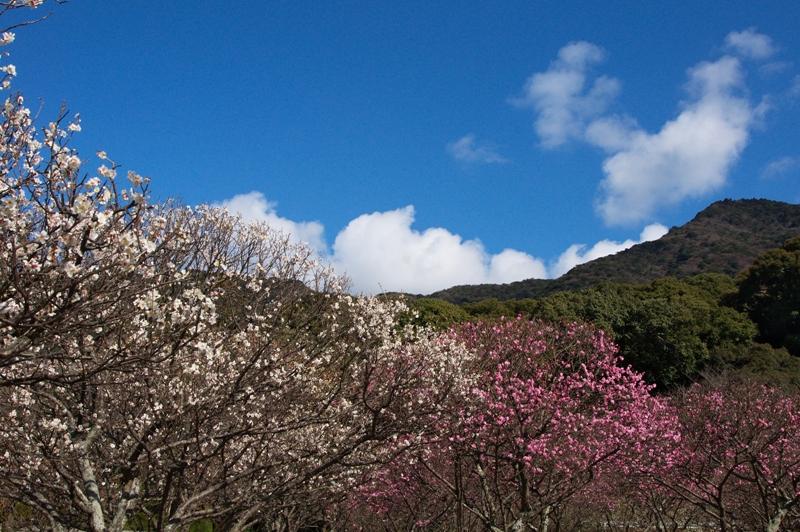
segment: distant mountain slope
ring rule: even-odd
[[[762,199],[726,200],[715,202],[699,213],[688,223],[680,227],[674,227],[661,239],[640,244],[621,252],[577,266],[558,279],[549,280],[533,279],[498,285],[487,284],[458,286],[433,293],[429,297],[439,298],[455,303],[462,303],[491,298],[503,300],[538,297],[561,291],[586,288],[603,281],[632,282],[645,282],[666,276],[681,277],[709,272],[735,274],[747,267],[766,250],[780,246],[789,238],[800,235],[800,205]]]

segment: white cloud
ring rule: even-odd
[[[361,215],[351,221],[337,234],[330,252],[324,239],[324,226],[318,222],[297,222],[277,215],[275,203],[269,201],[262,193],[255,191],[239,195],[215,204],[241,216],[244,220],[262,222],[309,245],[334,265],[337,270],[350,278],[356,292],[376,293],[383,291],[402,291],[416,293],[427,293],[461,284],[504,283],[526,279],[548,277],[544,262],[521,251],[506,249],[497,254],[489,254],[478,240],[466,240],[444,228],[429,228],[419,231],[411,227],[414,221],[414,207],[410,206],[395,210]]]
[[[654,224],[650,224],[645,227],[640,234],[639,243],[647,242],[657,240],[666,235],[669,230],[666,226],[661,224],[655,223]]]
[[[792,156],[784,156],[769,162],[761,169],[760,176],[764,179],[769,179],[778,178],[797,170],[800,169],[800,157]]]
[[[603,113],[619,92],[620,84],[616,79],[604,76],[597,77],[591,85],[587,87],[587,76],[589,68],[605,60],[605,54],[603,49],[591,43],[581,41],[568,44],[559,51],[557,59],[550,65],[547,71],[534,74],[527,81],[524,87],[522,96],[513,100],[516,105],[531,107],[536,110],[537,116],[534,126],[542,146],[546,148],[553,148],[561,145],[572,139],[581,138],[588,120]]]
[[[599,187],[596,210],[607,224],[614,225],[639,223],[651,217],[661,207],[677,204],[685,199],[705,195],[724,186],[729,172],[747,144],[752,130],[761,126],[763,117],[770,107],[770,99],[765,97],[757,106],[748,99],[741,57],[767,59],[777,51],[770,37],[750,29],[727,35],[725,47],[737,55],[725,55],[714,61],[701,62],[688,70],[687,97],[679,106],[676,116],[653,132],[645,130],[630,116],[609,113],[608,107],[621,89],[617,79],[596,75],[592,80],[590,69],[604,59],[605,53],[599,46],[586,42],[573,42],[564,47],[546,71],[533,74],[526,82],[523,96],[514,102],[535,109],[535,127],[542,146],[550,149],[572,140],[584,141],[605,151],[607,155],[603,163],[604,178]],[[800,77],[791,91],[800,94]]]
[[[323,225],[316,221],[308,222],[296,222],[279,216],[276,211],[276,203],[268,201],[261,192],[253,191],[248,193],[234,196],[215,205],[226,209],[233,213],[241,216],[243,220],[254,222],[262,222],[275,229],[291,236],[298,241],[306,243],[319,253],[324,254],[326,249]]]
[[[739,32],[732,32],[727,35],[725,39],[725,49],[729,51],[750,59],[761,60],[771,57],[777,51],[771,38],[767,35],[758,32],[752,27]]]
[[[586,141],[609,152],[616,152],[621,151],[632,144],[635,139],[640,135],[640,131],[636,121],[629,117],[625,116],[609,116],[599,118],[593,121],[586,126],[585,137]]]
[[[608,224],[627,224],[637,222],[648,217],[660,206],[675,204],[687,198],[700,196],[719,188],[725,183],[728,171],[738,158],[748,141],[750,130],[763,111],[758,107],[753,107],[745,97],[740,95],[743,88],[743,74],[739,60],[729,55],[712,62],[704,62],[690,69],[687,87],[690,97],[677,117],[664,124],[659,132],[651,134],[637,128],[617,133],[618,142],[613,145],[594,142],[613,153],[603,163],[605,178],[601,184],[601,195],[596,209]]]
[[[547,272],[542,261],[522,252],[508,249],[496,255],[489,254],[478,240],[465,240],[443,228],[430,228],[420,231],[413,229],[414,209],[409,206],[396,210],[362,215],[351,221],[337,236],[333,245],[333,261],[337,268],[351,278],[355,290],[360,292],[401,291],[427,293],[459,284],[502,283],[535,277],[544,278]]]
[[[311,245],[339,271],[351,278],[353,291],[361,293],[376,293],[386,291],[401,291],[413,293],[428,293],[460,284],[505,283],[534,278],[558,277],[578,264],[621,251],[639,243],[660,238],[668,229],[660,224],[650,224],[641,232],[639,240],[613,241],[604,239],[590,247],[580,244],[571,245],[548,270],[542,260],[522,251],[505,249],[496,254],[488,253],[479,240],[466,240],[444,228],[413,229],[415,209],[411,206],[394,210],[361,215],[352,220],[338,233],[329,251],[324,239],[324,227],[318,222],[297,222],[278,216],[274,203],[267,200],[262,193],[256,191],[236,196],[216,204],[240,215],[245,220],[262,222]]]
[[[524,252],[508,248],[495,255],[492,255],[489,264],[489,268],[486,282],[493,283],[506,283],[533,278],[547,278],[548,274],[542,261]]]
[[[556,262],[550,269],[550,273],[553,278],[559,277],[578,265],[602,257],[620,252],[640,243],[659,239],[668,232],[668,228],[660,224],[650,224],[643,229],[638,241],[629,239],[622,242],[603,239],[588,248],[583,244],[573,244],[561,254]]]
[[[468,134],[453,142],[447,145],[447,150],[454,159],[461,162],[474,163],[508,163],[507,159],[498,153],[497,149],[493,145],[483,142],[478,142],[474,134]]]

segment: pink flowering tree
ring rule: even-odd
[[[420,448],[373,475],[371,485],[362,492],[364,501],[389,519],[397,519],[393,512],[419,524],[447,521],[457,529],[469,520],[491,530],[546,530],[568,502],[609,471],[629,471],[655,439],[677,437],[671,433],[663,433],[659,421],[666,406],[650,395],[650,387],[631,369],[620,366],[615,347],[602,332],[587,325],[560,326],[520,319],[461,325],[450,333],[476,353],[474,387],[451,396],[454,400]]]
[[[800,402],[797,392],[788,392],[757,383],[736,381],[723,378],[704,385],[696,385],[675,398],[681,429],[681,441],[675,450],[670,467],[664,468],[656,478],[661,487],[695,507],[705,515],[705,521],[720,530],[788,530],[800,525]]]
[[[674,532],[693,529],[708,521],[707,517],[695,506],[651,478],[650,473],[656,468],[662,471],[668,466],[676,441],[672,439],[661,440],[655,437],[641,455],[633,458],[626,468],[615,471],[609,470],[575,497],[566,515],[568,523],[560,523],[565,529],[579,529],[574,524],[582,522],[594,528],[633,530],[655,530],[661,532]],[[659,423],[666,433],[677,434],[676,418],[667,410]]]

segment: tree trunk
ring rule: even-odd
[[[457,532],[463,532],[463,507],[464,503],[463,488],[461,469],[461,463],[460,456],[456,455],[454,475],[455,476],[456,500],[456,528]]]
[[[517,518],[512,525],[511,530],[513,532],[523,532],[531,529],[530,523],[534,517],[531,512],[522,512]]]
[[[542,514],[541,528],[540,532],[548,532],[550,521],[550,513],[551,507],[548,505],[543,509]]]
[[[127,482],[124,487],[120,502],[119,502],[116,513],[109,528],[109,532],[123,532],[126,523],[128,511],[132,509],[138,497],[139,491],[139,479],[135,477]]]
[[[98,487],[95,475],[89,459],[84,456],[79,459],[79,464],[83,482],[83,491],[90,516],[91,530],[94,532],[105,532],[106,528]]]
[[[85,435],[74,436],[75,446],[79,451],[78,465],[81,475],[82,487],[76,480],[75,484],[82,508],[90,515],[90,527],[93,532],[106,532],[105,520],[95,473],[89,455],[89,450],[100,431],[98,426],[93,426]]]
[[[779,532],[781,524],[783,519],[787,513],[787,509],[782,507],[772,516],[767,524],[766,528],[766,532]]]

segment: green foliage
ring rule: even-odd
[[[437,299],[420,299],[421,319],[440,327],[471,319],[484,319],[521,315],[555,322],[574,321],[590,322],[610,333],[618,344],[623,358],[663,392],[700,378],[705,371],[730,371],[784,385],[800,386],[800,358],[792,355],[800,355],[800,238],[793,238],[780,248],[769,250],[758,258],[737,280],[726,274],[709,272],[683,278],[663,277],[643,284],[600,282],[587,289],[562,291],[538,298],[505,300],[494,298],[465,303],[460,308]],[[697,238],[703,226],[748,223],[756,227],[771,227],[775,220],[752,221],[766,203],[755,201],[747,204],[748,209],[731,208],[739,202],[721,202],[701,213],[689,231]],[[797,207],[780,204],[778,222],[799,231],[794,215]],[[741,242],[715,241],[712,249],[727,246],[749,253],[757,247],[748,237]],[[502,285],[507,292],[513,285]]]
[[[645,284],[602,283],[590,289],[557,293],[543,298],[503,301],[491,299],[465,304],[458,311],[440,300],[417,300],[416,305],[422,305],[421,318],[438,327],[469,319],[487,319],[520,315],[554,322],[577,321],[590,322],[610,333],[619,345],[621,357],[664,391],[685,384],[698,377],[703,370],[712,365],[712,354],[742,346],[749,346],[757,331],[755,326],[744,313],[720,303],[736,291],[736,284],[731,277],[721,274],[704,274],[684,279],[664,278]]]
[[[415,322],[421,324],[426,324],[437,329],[446,329],[454,324],[469,320],[470,316],[464,309],[452,303],[442,300],[430,298],[419,298],[408,301],[409,307],[412,312],[417,314]]]
[[[502,301],[493,298],[463,305],[465,309],[472,318],[496,318],[504,316],[509,316],[513,315],[507,301]]]
[[[45,525],[46,520],[32,507],[20,502],[7,499],[0,499],[0,529],[5,530],[33,530]]]
[[[213,522],[209,519],[204,519],[191,524],[189,528],[188,532],[214,532],[214,526]]]
[[[737,292],[737,286],[734,278],[728,275],[717,273],[705,273],[681,279],[691,286],[696,287],[717,300],[722,300]]]
[[[739,278],[739,292],[737,298],[738,307],[746,312],[759,327],[759,338],[775,347],[785,346],[793,355],[800,355],[800,237],[787,241],[783,247],[769,251],[757,259],[755,263]]]
[[[759,343],[720,347],[712,353],[709,368],[715,371],[732,371],[745,377],[760,380],[772,385],[777,385],[785,387],[800,388],[800,358],[792,355],[784,348],[775,348],[767,344]]]
[[[133,531],[140,532],[149,532],[155,528],[151,524],[149,516],[143,512],[138,512],[133,515],[127,519],[126,525],[126,529]]]
[[[606,283],[588,290],[557,294],[543,299],[539,318],[589,321],[611,333],[620,347],[620,352],[625,360],[663,390],[689,382],[705,368],[713,350],[723,347],[749,343],[757,331],[745,315],[733,309],[720,305],[721,298],[733,288],[733,281],[723,275],[705,276],[683,280],[663,278],[646,285],[630,285]]]

